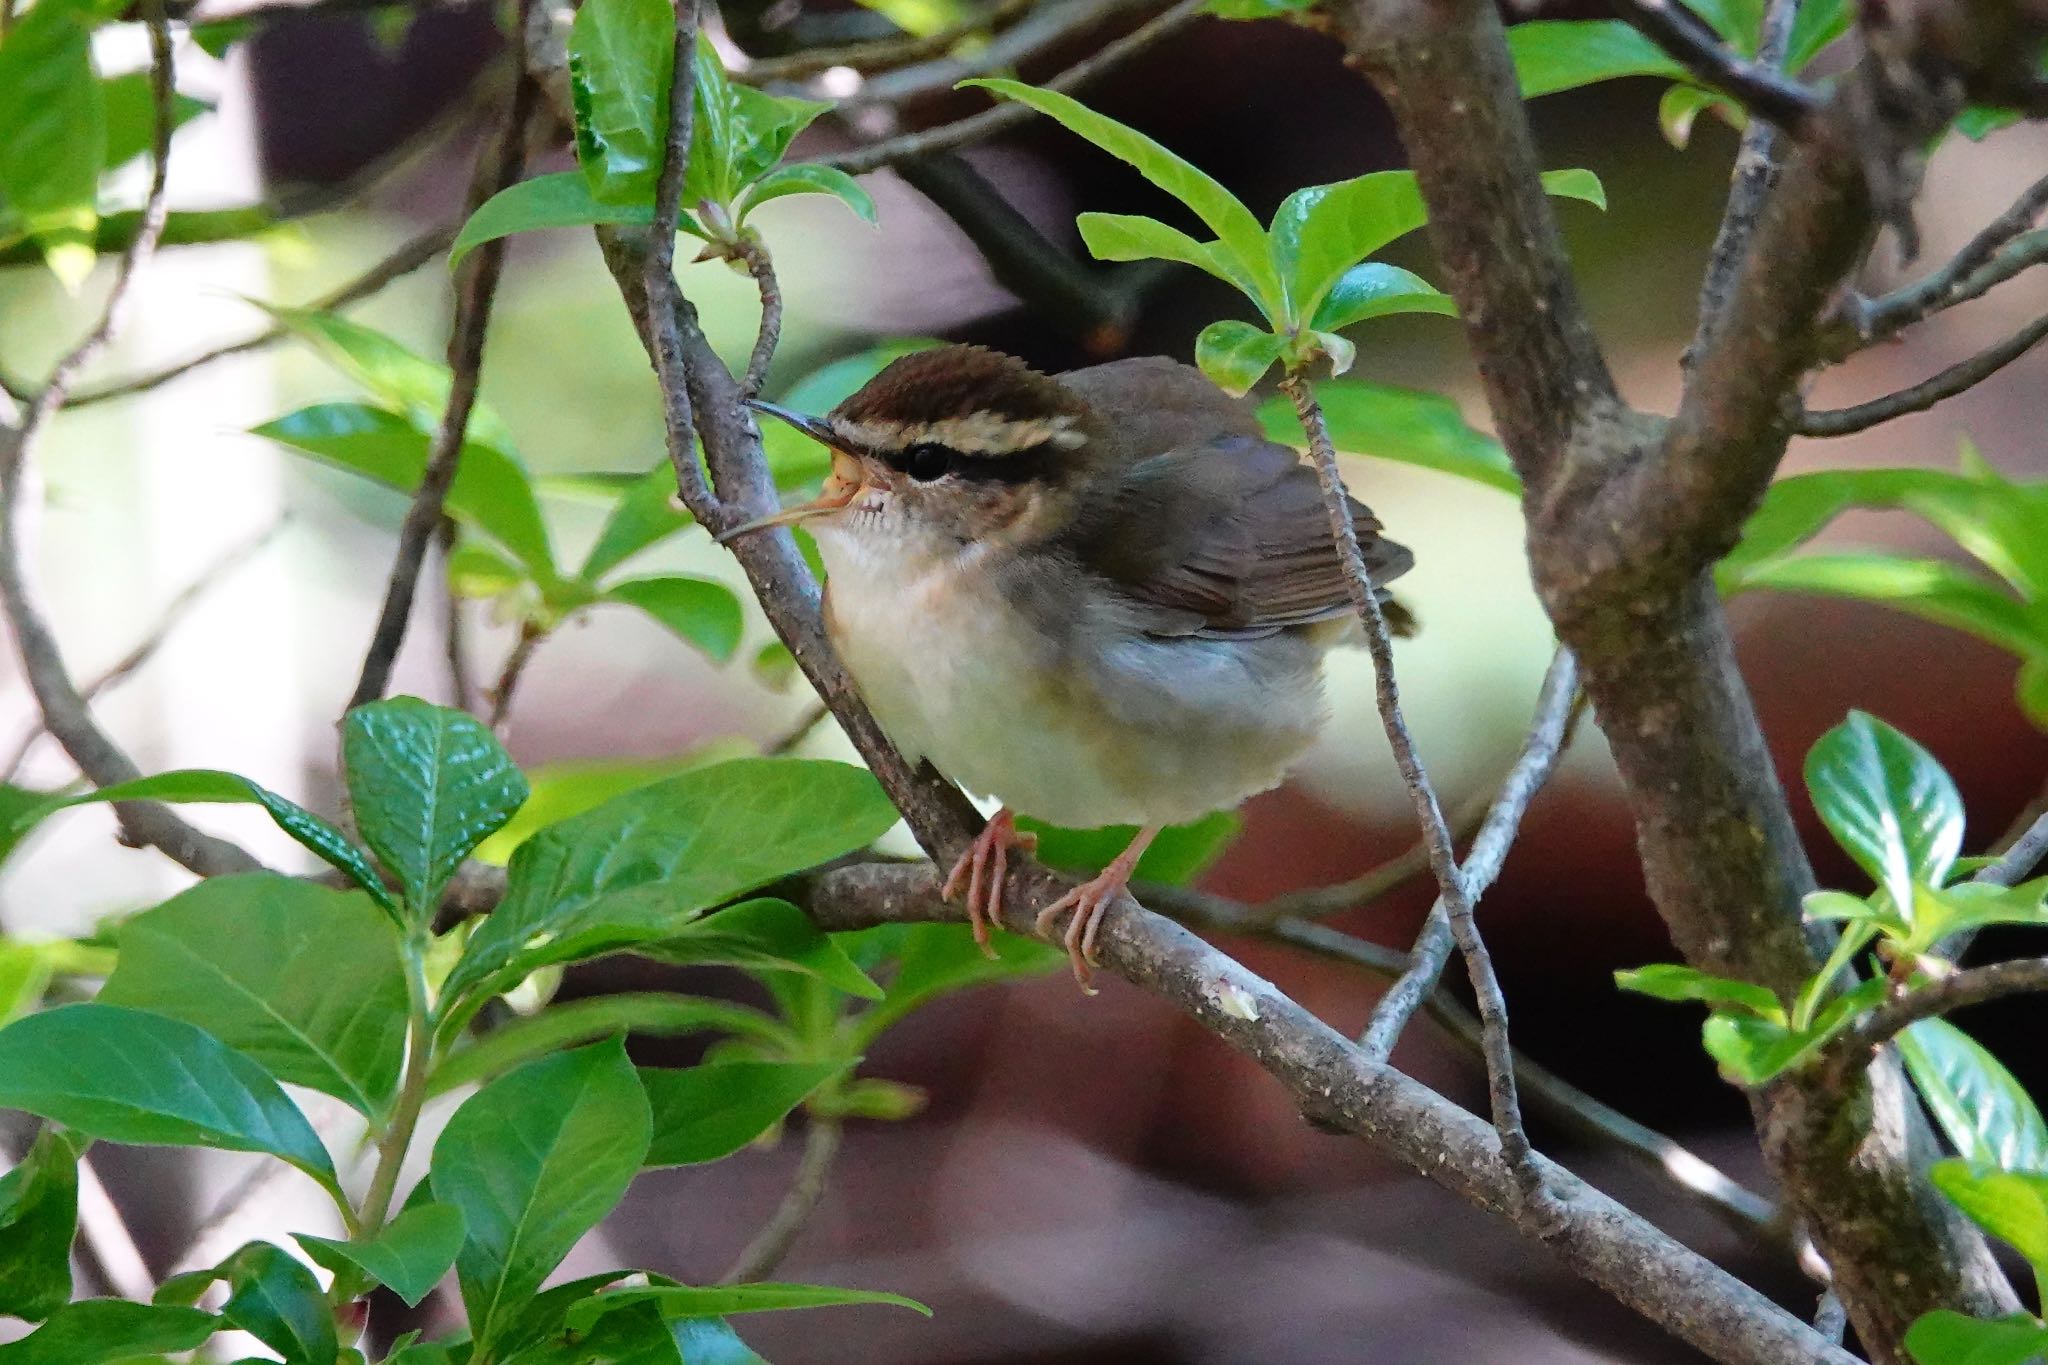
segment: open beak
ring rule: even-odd
[[[761,399],[743,399],[747,406],[780,419],[832,450],[832,467],[817,498],[726,530],[714,539],[724,545],[745,534],[772,527],[791,525],[844,509],[866,490],[866,469],[859,457],[841,446],[838,437],[824,420]]]

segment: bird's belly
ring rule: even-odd
[[[1307,667],[1251,668],[1235,652],[1248,646],[1214,641],[1128,642],[1076,659],[1048,642],[992,591],[917,582],[854,585],[836,565],[826,615],[835,643],[879,724],[912,761],[921,757],[970,791],[999,799],[1018,813],[1070,827],[1184,822],[1273,787],[1313,738],[1322,718],[1319,672],[1311,655]]]

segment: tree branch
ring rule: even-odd
[[[152,174],[139,230],[122,257],[99,321],[59,363],[17,427],[0,417],[0,601],[43,721],[90,782],[106,787],[141,775],[131,759],[99,725],[66,669],[59,644],[32,584],[35,533],[41,507],[35,460],[37,448],[80,374],[119,331],[137,274],[152,255],[164,223],[168,151],[173,122],[174,71],[170,36],[161,1],[152,0],[147,11],[152,53],[151,86],[153,107]],[[150,844],[199,875],[253,869],[256,861],[232,843],[198,831],[162,804],[123,802],[114,807],[126,839],[138,846]]]
[[[1155,7],[1159,0],[1057,0],[1030,10],[1013,25],[979,47],[871,77],[840,105],[840,112],[850,116],[879,105],[899,107],[925,97],[950,92],[961,80],[1005,71],[1021,65],[1129,11]]]
[[[716,1283],[733,1284],[764,1279],[781,1263],[824,1195],[829,1174],[841,1144],[842,1128],[839,1118],[810,1113],[799,1169],[782,1202]]]
[[[1831,1039],[1812,1063],[1820,1084],[1838,1089],[1850,1084],[1886,1044],[1913,1024],[1970,1006],[2018,994],[2048,991],[2048,956],[2004,961],[1971,968],[1915,986],[1884,1003],[1851,1028]]]
[[[1909,414],[1925,411],[1980,384],[2048,338],[2048,315],[2044,315],[1995,345],[1911,387],[1866,402],[1839,409],[1803,411],[1797,420],[1797,433],[1810,437],[1837,437],[1856,433]]]
[[[1100,942],[1105,967],[1179,1006],[1202,1026],[1280,1081],[1306,1113],[1344,1128],[1458,1196],[1542,1240],[1567,1266],[1717,1361],[1735,1365],[1783,1365],[1789,1361],[1852,1365],[1854,1358],[1822,1341],[1808,1325],[1539,1155],[1534,1159],[1564,1221],[1550,1233],[1534,1211],[1525,1210],[1516,1176],[1502,1161],[1497,1137],[1487,1124],[1392,1068],[1371,1062],[1356,1047],[1261,978],[1167,919],[1130,905],[1107,921]],[[862,863],[810,875],[800,896],[821,928],[846,931],[887,923],[958,921],[963,912],[938,898],[938,874],[927,864]],[[1015,871],[1006,905],[1022,927],[1034,898],[1066,884],[1033,864]]]
[[[1809,88],[1784,76],[1771,60],[1748,61],[1726,47],[1706,22],[1674,0],[1610,0],[1610,7],[1620,19],[1649,38],[1706,85],[1738,100],[1752,113],[1797,134],[1821,108],[1821,97]]]
[[[351,709],[383,697],[407,629],[428,547],[442,521],[447,494],[458,472],[469,419],[477,397],[488,324],[505,253],[505,238],[485,242],[465,258],[458,273],[455,309],[447,351],[451,382],[443,417],[431,442],[420,483],[401,526],[387,589],[356,686],[347,705]],[[510,105],[498,138],[479,160],[463,219],[493,196],[519,181],[524,165],[527,126],[538,101],[534,83],[524,77],[523,64],[512,83]],[[525,33],[524,8],[532,0],[523,0],[517,32]]]
[[[999,0],[985,11],[924,36],[899,35],[867,42],[804,50],[786,56],[756,60],[738,76],[751,84],[802,80],[838,66],[864,72],[885,69],[943,54],[962,41],[1010,21],[1030,9],[1035,0]]]

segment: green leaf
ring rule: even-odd
[[[752,87],[732,83],[708,38],[700,34],[698,51],[703,62],[717,71],[715,81],[702,82],[698,92],[707,97],[716,89],[724,89],[731,108],[731,142],[728,178],[717,186],[716,198],[722,203],[735,203],[744,188],[763,180],[782,158],[797,135],[831,106],[825,103],[794,97],[772,95]]]
[[[390,921],[366,898],[272,872],[215,877],[122,924],[116,968],[97,998],[103,1003],[151,1011],[195,1025],[286,1081],[333,1095],[367,1116],[381,1116],[396,1092],[404,1048],[407,994],[397,937]]]
[[[432,921],[441,891],[476,845],[506,822],[528,797],[528,784],[485,724],[466,713],[405,696],[356,707],[342,723],[342,752],[352,807],[363,838],[402,885],[415,922],[424,925]]]
[[[505,899],[476,931],[443,989],[452,997],[509,968],[519,971],[673,933],[696,914],[777,879],[865,846],[894,824],[896,814],[870,773],[846,764],[794,759],[751,759],[703,767],[626,795],[541,832],[513,854]]]
[[[1861,711],[1852,711],[1844,722],[1821,737],[1809,752],[1805,767],[1807,785],[1818,814],[1843,848],[1901,908],[1912,906],[1914,881],[1940,885],[1960,849],[1964,819],[1961,797],[1949,775],[1924,748],[1895,729]]]
[[[1617,971],[1614,979],[1618,988],[1662,1000],[1676,1002],[1696,1001],[1718,1006],[1731,1006],[1782,1025],[1785,1013],[1776,996],[1768,989],[1750,982],[1716,976],[1680,964],[1653,964],[1641,968]]]
[[[508,1358],[505,1365],[687,1365],[669,1324],[653,1304],[641,1303],[607,1315],[586,1333],[557,1331],[553,1338],[535,1343]]]
[[[252,429],[253,434],[270,439],[326,464],[408,494],[415,492],[425,469],[430,437],[401,416],[357,403],[326,403],[303,408]],[[466,439],[445,507],[450,516],[498,542],[543,582],[554,577],[552,556],[539,506],[526,472],[514,459],[492,447]]]
[[[676,502],[676,477],[671,465],[662,463],[638,478],[619,497],[590,551],[579,574],[593,583],[625,560],[695,522],[692,516]]]
[[[868,999],[881,999],[882,991],[839,946],[832,937],[821,932],[800,909],[786,901],[760,897],[737,904],[682,926],[674,936],[635,947],[641,955],[676,964],[736,966],[756,971],[794,972],[819,979],[845,993]]]
[[[1224,320],[1209,324],[1198,335],[1195,352],[1196,364],[1213,382],[1233,396],[1244,396],[1279,358],[1286,344],[1285,338],[1242,321]]]
[[[2025,661],[2016,676],[2015,685],[2016,699],[2021,710],[2037,727],[2048,731],[2048,655]]]
[[[718,663],[730,660],[743,634],[744,618],[737,594],[723,584],[711,580],[677,575],[631,579],[609,585],[602,593],[603,600],[637,608]]]
[[[652,203],[665,154],[674,66],[676,19],[669,0],[591,0],[578,10],[567,42],[579,166],[595,200],[610,204]]]
[[[757,753],[755,746],[739,738],[715,741],[675,756],[662,758],[571,760],[539,766],[528,773],[531,795],[514,817],[476,849],[475,859],[502,867],[518,846],[545,828],[588,811],[612,799],[693,769]]]
[[[436,1201],[458,1207],[467,1222],[467,1236],[456,1264],[464,1302],[479,1351],[486,1353],[573,1245],[611,1210],[642,1163],[650,1137],[649,1104],[621,1043],[615,1040],[530,1062],[483,1087],[456,1111],[435,1145],[429,1179]]]
[[[1217,858],[1242,829],[1242,820],[1232,811],[1218,811],[1190,823],[1163,828],[1142,856],[1135,872],[1135,881],[1167,885],[1187,885]],[[1086,830],[1057,827],[1022,816],[1017,827],[1038,837],[1037,859],[1047,866],[1063,871],[1092,874],[1101,870],[1129,844],[1138,831],[1133,825],[1109,826]]]
[[[1518,496],[1521,484],[1500,444],[1467,424],[1455,402],[1440,395],[1351,380],[1319,382],[1315,391],[1337,450],[1392,460],[1459,476]],[[1307,443],[1291,402],[1280,394],[1259,404],[1258,416],[1268,438],[1300,448]]]
[[[2048,1330],[2038,1320],[2022,1313],[1998,1320],[1979,1320],[1945,1308],[1928,1312],[1912,1324],[1905,1337],[1905,1345],[1918,1365],[2032,1365],[2048,1353]]]
[[[1146,179],[1187,206],[1218,238],[1244,275],[1253,283],[1252,300],[1269,319],[1284,315],[1282,290],[1268,253],[1265,232],[1255,216],[1221,184],[1152,139],[1061,94],[1007,79],[977,78],[961,82],[961,87],[980,87],[1019,102],[1049,116],[1109,154],[1135,167]]]
[[[927,1002],[939,996],[975,986],[1048,973],[1065,965],[1065,954],[1050,945],[999,931],[994,936],[999,955],[992,960],[982,952],[965,925],[925,924],[902,928],[895,954],[898,964],[880,1004],[857,1017],[853,1046],[865,1049],[883,1032]]]
[[[1075,220],[1084,244],[1096,259],[1115,262],[1166,260],[1191,265],[1248,294],[1255,293],[1255,286],[1227,253],[1218,250],[1219,242],[1200,243],[1178,229],[1145,216],[1083,212]]]
[[[60,1129],[45,1127],[21,1161],[0,1180],[0,1313],[32,1321],[43,1319],[62,1309],[72,1295],[70,1251],[76,1226],[77,1204],[76,1147]]]
[[[186,1022],[133,1009],[87,1002],[67,1005],[20,1019],[0,1030],[0,1105],[39,1114],[95,1138],[128,1144],[197,1146],[274,1154],[300,1168],[332,1191],[337,1185],[331,1159],[301,1112],[259,1065]]]
[[[853,1058],[824,1062],[778,1062],[736,1061],[708,1063],[685,1069],[641,1069],[640,1077],[653,1111],[653,1139],[645,1160],[650,1167],[702,1164],[725,1158],[761,1137],[815,1090],[854,1064]]]
[[[1508,30],[1507,41],[1521,93],[1526,99],[1559,92],[1618,77],[1652,75],[1681,78],[1685,70],[1651,40],[1620,20],[1587,21],[1538,21],[1516,24]]]
[[[2021,655],[2048,653],[2048,613],[2028,609],[1975,576],[1943,560],[1905,558],[1872,552],[1808,555],[1771,561],[1749,568],[1739,586],[1873,601],[1967,632]]]
[[[1364,263],[1345,271],[1323,297],[1313,316],[1312,326],[1319,330],[1336,330],[1375,318],[1404,313],[1430,313],[1446,316],[1458,316],[1455,301],[1410,271],[1381,263]]]
[[[1743,528],[1741,540],[1722,563],[1723,591],[1739,589],[1744,572],[1751,566],[1781,556],[1813,536],[1838,514],[1852,507],[1899,507],[1915,496],[1974,499],[1979,491],[1971,479],[1946,470],[1907,468],[1834,470],[1783,478],[1770,485],[1761,504]]]
[[[1740,126],[1745,116],[1739,107],[1717,93],[1687,84],[1673,84],[1659,101],[1658,122],[1666,141],[1680,151],[1688,146],[1693,128],[1700,114],[1711,109],[1719,108]]]
[[[149,152],[154,143],[155,113],[151,74],[147,71],[135,71],[101,80],[105,125],[103,164],[108,173]],[[204,101],[174,93],[172,100],[172,124],[174,130],[212,108]]]
[[[1961,1159],[1973,1165],[2048,1175],[2048,1126],[2027,1091],[1999,1061],[1958,1028],[1944,1020],[1930,1019],[1915,1023],[1897,1037],[1897,1045],[1910,1076]]]
[[[1747,1013],[1717,1011],[1709,1016],[1702,1028],[1702,1044],[1730,1080],[1744,1086],[1760,1086],[1811,1057],[1821,1046],[1861,1013],[1882,1000],[1890,985],[1881,978],[1863,982],[1828,1001],[1808,1028],[1787,1028],[1781,1021]]]
[[[834,167],[808,163],[779,167],[760,179],[746,196],[738,219],[741,223],[763,204],[777,199],[804,194],[827,194],[838,198],[862,220],[873,225],[878,220],[872,196],[848,174]]]
[[[1787,51],[1787,68],[1796,72],[1804,69],[1822,50],[1847,33],[1854,23],[1854,12],[1849,0],[1807,0],[1798,7]]]
[[[2037,1275],[2048,1276],[2048,1174],[1996,1170],[1953,1158],[1935,1162],[1928,1172],[1935,1186],[1985,1232],[2013,1246],[2036,1270]]]
[[[231,1323],[277,1351],[287,1365],[335,1365],[340,1350],[335,1323],[318,1280],[302,1262],[267,1242],[250,1242],[218,1267],[218,1275],[228,1283],[230,1293],[221,1313]]]
[[[451,272],[471,250],[486,242],[526,231],[601,225],[650,226],[655,215],[651,188],[645,198],[623,203],[601,201],[593,195],[590,181],[578,171],[545,174],[513,185],[491,197],[470,216],[451,245],[448,261]]]
[[[74,1303],[57,1311],[40,1328],[18,1341],[0,1345],[0,1365],[100,1365],[155,1353],[176,1353],[195,1349],[211,1338],[220,1320],[198,1309],[142,1304],[110,1299],[92,1299]]]
[[[747,1312],[868,1304],[904,1307],[929,1317],[932,1310],[911,1299],[890,1293],[823,1286],[764,1282],[712,1287],[656,1286],[609,1291],[571,1306],[565,1318],[570,1330],[585,1330],[605,1316],[636,1303],[655,1303],[665,1317],[716,1317]]]
[[[785,1027],[765,1013],[737,1003],[654,992],[599,996],[553,1005],[537,1013],[500,1026],[443,1060],[435,1069],[427,1089],[430,1097],[494,1076],[512,1067],[570,1046],[627,1033],[670,1036],[718,1030],[780,1047],[791,1041]]]
[[[404,413],[415,429],[427,436],[436,431],[444,418],[453,381],[447,365],[424,357],[387,334],[321,309],[271,306],[258,301],[255,305],[264,309],[282,326],[309,343],[327,361],[361,385],[385,407]],[[465,428],[465,451],[470,442],[508,453],[515,449],[511,434],[501,419],[480,401],[473,408]]]
[[[258,803],[287,834],[337,868],[349,874],[382,904],[391,905],[390,898],[368,859],[339,829],[282,797],[239,775],[215,770],[191,769],[158,774],[71,796],[49,798],[35,804],[0,802],[0,812],[12,815],[4,833],[0,833],[0,857],[13,850],[40,821],[59,810],[85,804],[145,800],[179,803]]]
[[[1938,951],[1944,939],[1998,925],[2048,925],[2048,902],[2044,902],[2044,886],[2048,878],[2009,888],[1986,883],[1966,882],[1944,888],[1916,885],[1912,929],[1904,946],[1911,953],[1930,953]]]
[[[106,141],[104,95],[91,58],[90,11],[78,4],[48,0],[31,8],[12,25],[0,50],[0,166],[0,200],[43,249],[46,261],[68,290],[76,290],[93,264],[97,185]]]
[[[1971,141],[1978,142],[1992,134],[2020,122],[2024,115],[2017,109],[1977,105],[1963,109],[1953,123],[1955,130]]]
[[[511,592],[530,581],[530,576],[518,565],[478,540],[464,539],[456,546],[447,563],[447,577],[451,591],[461,597],[473,599],[493,599]]]
[[[449,1204],[427,1203],[408,1208],[367,1243],[354,1243],[302,1234],[293,1234],[316,1263],[337,1274],[353,1267],[393,1291],[410,1306],[417,1307],[451,1270],[465,1239],[465,1224],[461,1209]]]
[[[1290,194],[1275,213],[1271,233],[1272,256],[1289,300],[1284,320],[1292,326],[1316,314],[1321,301],[1348,269],[1397,238],[1424,225],[1427,215],[1413,171],[1384,171],[1330,184],[1306,187]]]
[[[1540,177],[1546,193],[1552,197],[1573,199],[1590,205],[1604,212],[1609,207],[1604,186],[1595,173],[1585,168],[1569,168],[1543,172]]]

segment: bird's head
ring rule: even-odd
[[[901,357],[829,413],[819,418],[753,399],[750,406],[787,422],[832,450],[832,469],[816,499],[731,529],[722,542],[768,526],[806,522],[859,538],[960,545],[998,538],[1033,539],[1062,523],[1085,463],[1090,413],[1079,397],[1018,359],[979,347],[954,344]]]

